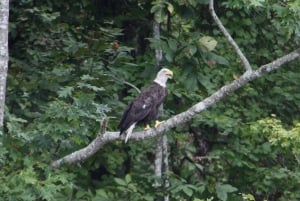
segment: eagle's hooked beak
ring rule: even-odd
[[[173,78],[173,73],[170,69],[169,72],[168,70],[166,74],[170,80],[171,79]]]

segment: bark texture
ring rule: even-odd
[[[168,153],[167,148],[168,144],[167,137],[164,135],[159,135],[156,142],[155,161],[155,176],[157,179],[154,185],[157,187],[162,187],[166,188],[169,186],[168,175],[167,176],[168,170]],[[159,67],[161,65],[163,58],[162,49],[156,47],[155,51],[155,55],[156,65]],[[153,37],[157,39],[161,38],[160,37],[160,24],[154,21],[153,24]],[[169,201],[169,195],[165,193],[164,197],[164,201]],[[163,181],[163,185],[159,182],[159,181]],[[162,111],[163,113],[163,108]]]
[[[2,130],[4,122],[4,111],[5,105],[6,85],[8,62],[9,57],[8,54],[8,32],[9,12],[9,0],[2,0],[0,3],[0,134],[2,134]]]

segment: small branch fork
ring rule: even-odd
[[[300,57],[300,48],[293,51],[288,54],[258,68],[257,70],[253,71],[248,61],[238,46],[227,31],[215,13],[213,5],[213,0],[210,0],[209,9],[215,21],[229,42],[235,49],[243,64],[246,71],[242,76],[221,88],[210,96],[194,105],[187,110],[170,118],[156,128],[153,128],[146,131],[142,131],[134,132],[130,139],[132,141],[140,141],[161,135],[172,128],[191,120],[195,115],[200,113],[216,103],[231,93],[240,88],[249,82],[263,76],[264,75],[281,67],[285,64],[294,60]],[[118,132],[110,132],[106,131],[106,126],[107,122],[103,122],[99,134],[90,144],[83,148],[52,162],[51,166],[54,168],[58,168],[65,164],[74,164],[82,162],[94,154],[106,144],[113,141],[120,140],[124,140],[124,136],[120,136]]]

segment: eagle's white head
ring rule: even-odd
[[[170,70],[166,68],[161,69],[159,72],[158,72],[156,77],[154,81],[155,82],[159,84],[160,86],[165,87],[166,87],[166,83],[168,79],[172,79],[173,75],[173,72]]]

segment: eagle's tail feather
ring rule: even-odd
[[[135,122],[134,124],[133,124],[127,129],[125,133],[126,133],[125,142],[126,144],[131,135],[136,124]]]

